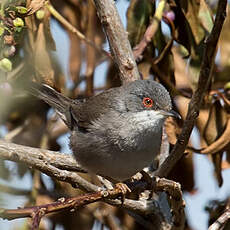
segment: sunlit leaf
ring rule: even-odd
[[[200,21],[204,28],[210,33],[213,26],[213,20],[210,8],[208,6],[205,1],[206,0],[200,0],[200,5],[198,17],[200,18]]]

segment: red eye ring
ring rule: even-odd
[[[151,108],[153,105],[154,104],[152,99],[148,97],[143,98],[143,102],[142,100],[144,106],[147,108]]]

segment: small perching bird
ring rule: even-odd
[[[70,146],[78,162],[91,173],[100,175],[118,181],[124,181],[151,164],[160,151],[163,124],[165,119],[169,116],[179,117],[179,114],[172,110],[171,100],[168,91],[160,84],[152,80],[138,80],[116,88],[112,88],[83,101],[68,98],[47,85],[31,84],[30,92],[34,95],[48,103],[51,106],[59,113],[71,131],[70,142]]]

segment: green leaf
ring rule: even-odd
[[[22,14],[26,14],[28,10],[26,7],[20,6],[16,6],[16,9],[18,13]]]
[[[10,72],[12,69],[12,62],[7,58],[3,58],[0,62],[0,69],[6,72]]]
[[[203,27],[210,33],[213,27],[213,20],[210,8],[209,7],[206,3],[205,0],[200,0],[200,7],[198,16]]]
[[[0,26],[0,36],[3,35],[4,31],[4,28],[1,24]]]
[[[13,25],[16,27],[23,27],[24,25],[24,21],[20,18],[18,17],[13,20]]]

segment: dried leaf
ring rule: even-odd
[[[200,0],[200,4],[198,16],[200,20],[200,22],[206,31],[210,33],[213,27],[213,22],[212,13],[209,7],[206,3],[205,0]]]
[[[56,51],[56,46],[55,42],[51,33],[50,26],[50,13],[46,8],[45,11],[45,15],[42,21],[44,24],[44,29],[46,40],[46,46],[48,50]]]
[[[220,55],[221,53],[220,57],[219,55],[220,61],[221,66],[227,69],[230,65],[230,47],[229,43],[230,33],[229,27],[230,29],[230,17],[226,17],[222,30],[220,37],[219,44],[220,50]],[[228,79],[229,81],[229,68],[226,75],[226,80]],[[228,16],[230,13],[230,9],[228,6]]]
[[[174,67],[174,61],[171,50],[170,48],[167,53],[165,53],[163,57],[161,59],[157,64],[158,67],[165,76],[167,76],[171,83],[175,84]],[[167,43],[163,34],[161,27],[161,25],[159,25],[158,29],[154,38],[153,39],[154,45],[157,49],[159,54],[158,56],[162,53]],[[168,66],[167,67],[167,68],[164,67]]]
[[[195,42],[198,46],[203,39],[205,35],[205,33],[202,27],[201,26],[200,21],[198,16],[199,10],[199,2],[195,0],[180,0],[180,5],[182,9],[182,11],[189,25],[189,29],[190,27],[194,40],[195,38]]]
[[[74,34],[71,31],[67,30],[67,32],[69,37],[70,43],[69,53],[70,51],[69,58],[69,70],[71,78],[75,83],[78,82],[80,73],[82,60],[81,43],[80,39]],[[70,23],[78,29],[80,29],[80,24],[79,26],[80,21],[80,9],[72,8],[68,7],[65,3],[62,9],[62,13],[67,19]],[[76,12],[79,12],[78,16],[76,13]]]
[[[210,107],[209,117],[204,130],[204,138],[209,146],[211,144],[220,137],[224,131],[226,124],[227,120],[227,116],[219,101],[217,101]],[[223,150],[209,156],[213,159],[212,160],[215,170],[215,173],[219,186],[221,186],[223,182],[222,173],[222,162]]]
[[[34,60],[35,66],[34,66],[36,73],[35,71],[36,76],[39,80],[40,81],[44,82],[52,86],[54,83],[54,71],[52,67],[51,59],[46,47],[46,40],[44,30],[44,24],[40,22],[38,30],[35,45]]]

